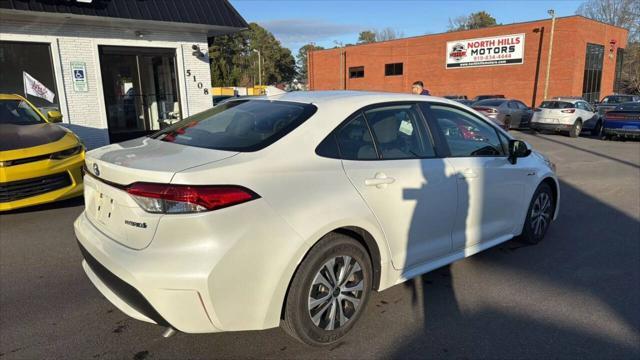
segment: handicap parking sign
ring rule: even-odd
[[[84,69],[74,69],[74,79],[77,80],[84,80],[85,78],[85,76]]]
[[[73,87],[76,92],[88,92],[88,87],[86,75],[86,64],[83,62],[71,62],[71,68],[73,79],[72,77],[73,83]]]

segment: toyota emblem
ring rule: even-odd
[[[100,175],[100,171],[97,163],[94,163],[93,166],[93,171],[96,176],[99,176]]]

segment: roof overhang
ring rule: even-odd
[[[45,23],[55,25],[61,25],[68,24],[90,26],[123,27],[135,31],[161,31],[165,32],[178,31],[193,33],[201,33],[210,36],[214,36],[238,32],[247,29],[246,27],[235,27],[206,24],[188,23],[169,21],[145,20],[96,16],[71,14],[69,13],[54,13],[33,11],[6,9],[0,8],[0,21],[15,21],[33,23]]]

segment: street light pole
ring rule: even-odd
[[[550,36],[550,41],[548,54],[545,84],[543,96],[543,101],[547,99],[550,73],[551,62],[554,37],[555,19],[555,12],[552,8],[547,12],[552,18],[552,22]]]
[[[258,56],[258,60],[259,84],[260,88],[262,88],[262,81],[261,64],[261,52],[257,49],[253,49],[254,52],[257,52]]]

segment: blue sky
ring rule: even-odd
[[[360,30],[392,28],[403,33],[405,37],[444,32],[448,28],[449,20],[478,11],[485,10],[494,16],[499,23],[506,24],[548,18],[547,10],[553,8],[558,16],[573,15],[583,1],[566,0],[494,1],[464,0],[439,1],[423,0],[345,0],[341,1],[297,0],[231,0],[232,4],[247,21],[256,22],[270,31],[287,47],[291,49],[295,55],[299,47],[310,42],[326,47],[334,47],[334,41],[345,43],[355,43]]]

